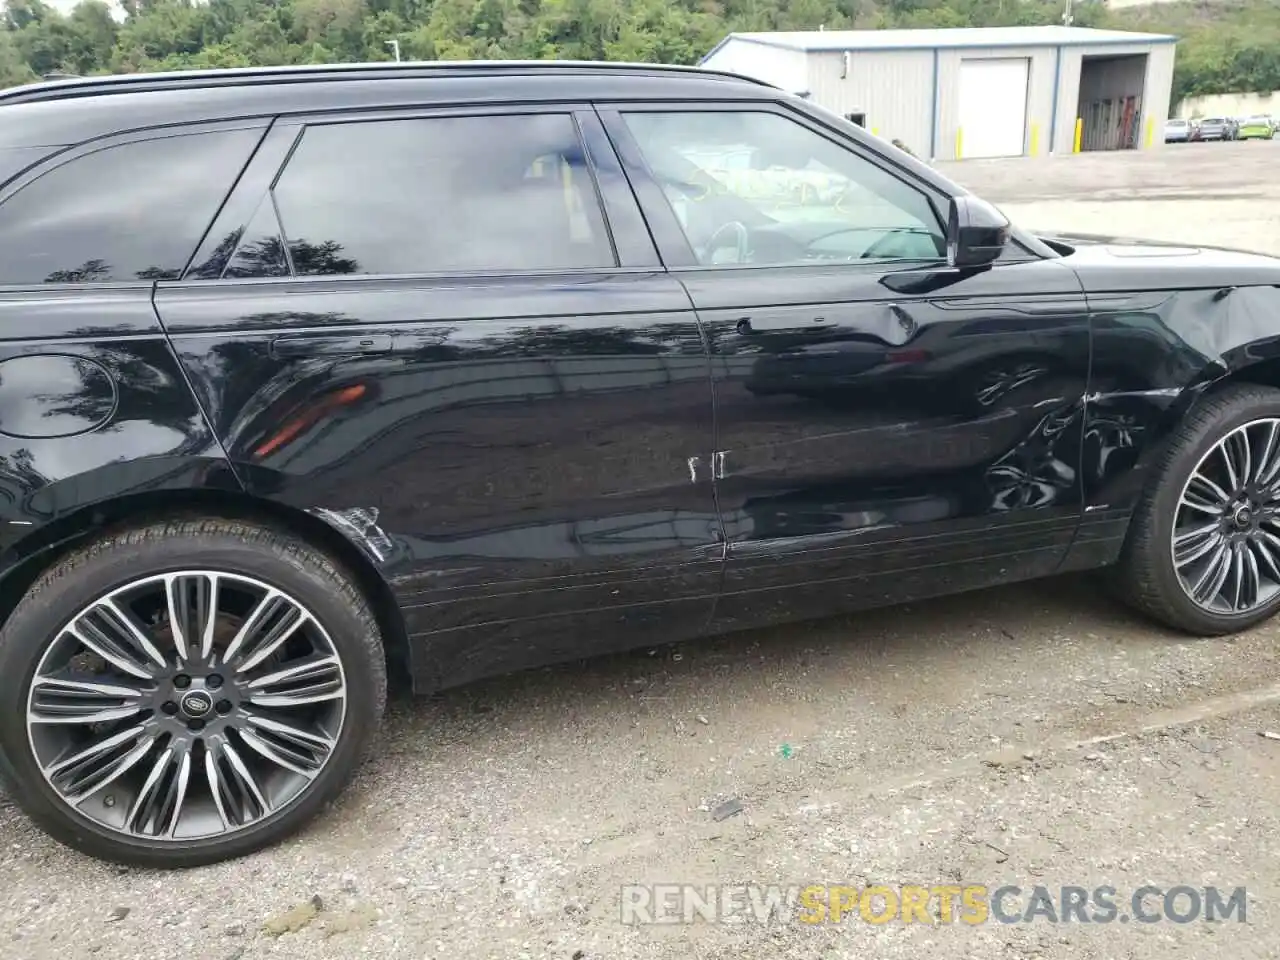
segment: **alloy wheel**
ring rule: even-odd
[[[324,769],[342,733],[348,691],[341,659],[322,625],[297,599],[266,583],[222,571],[185,570],[140,578],[109,592],[74,614],[54,637],[38,663],[28,690],[26,718],[30,747],[44,777],[63,803],[103,828],[137,841],[184,841],[217,837],[244,830],[290,807]]]
[[[1234,616],[1250,613],[1271,602],[1280,592],[1280,418],[1257,419],[1231,430],[1200,459],[1180,493],[1170,542],[1174,566],[1184,593],[1198,606],[1211,613]]]

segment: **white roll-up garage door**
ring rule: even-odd
[[[1003,58],[999,59],[967,59],[961,61],[959,91],[959,120],[961,131],[961,152],[963,158],[1021,156],[1024,152],[1029,60],[1025,58]]]

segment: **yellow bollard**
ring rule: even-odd
[[[873,128],[871,131],[873,136],[874,136],[878,137],[879,135],[878,128]]]
[[[1081,152],[1082,137],[1083,129],[1083,118],[1077,118],[1075,128],[1073,147],[1073,153],[1077,153]]]
[[[1039,130],[1038,125],[1033,123],[1030,130],[1029,153],[1030,157],[1035,157],[1038,153],[1038,144]]]
[[[957,128],[955,144],[955,159],[958,160],[962,158],[963,136],[963,132],[962,128]]]
[[[1146,126],[1145,147],[1149,149],[1153,145],[1154,131],[1154,122],[1153,117],[1148,116],[1146,122]]]

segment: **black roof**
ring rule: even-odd
[[[306,112],[407,107],[424,105],[454,106],[530,102],[576,102],[652,97],[730,99],[786,94],[756,80],[696,67],[570,61],[440,61],[430,62],[318,65],[187,71],[60,79],[0,90],[0,149],[62,146],[130,130],[184,123],[262,118]]]
[[[86,77],[51,74],[43,81],[0,90],[0,104],[41,101],[132,92],[291,83],[307,83],[378,78],[438,78],[471,76],[502,77],[542,75],[555,76],[633,76],[711,78],[768,86],[761,81],[729,73],[690,66],[604,62],[539,60],[535,61],[435,61],[300,65],[159,72]]]

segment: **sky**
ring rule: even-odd
[[[80,0],[43,0],[47,5],[65,14],[71,12]],[[117,14],[119,9],[118,4],[112,0],[107,0],[108,4]],[[0,0],[0,6],[4,5],[3,0]]]

